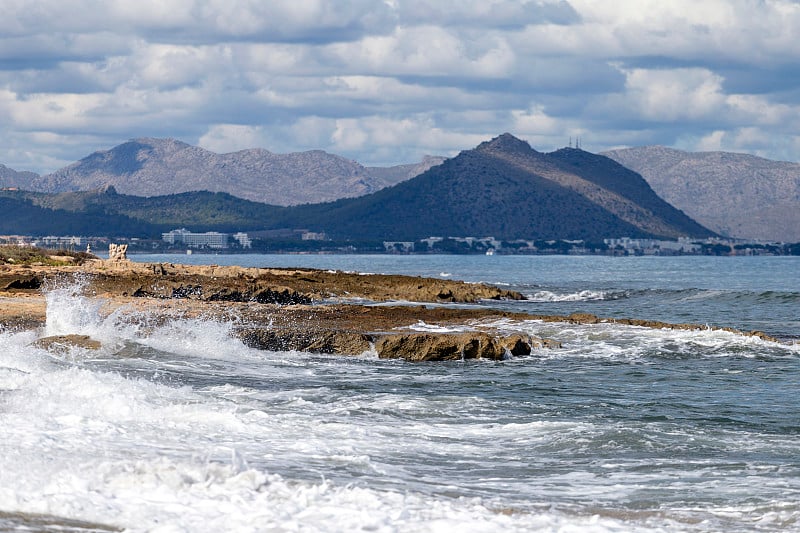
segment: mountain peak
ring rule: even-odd
[[[191,145],[177,139],[173,138],[140,137],[130,139],[127,142],[153,146],[174,146],[187,147]]]
[[[515,153],[523,154],[538,153],[529,144],[528,142],[520,139],[506,132],[488,141],[481,143],[476,149],[477,151]]]

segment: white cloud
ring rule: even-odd
[[[404,163],[426,153],[453,154],[507,130],[526,138],[538,149],[556,148],[579,134],[596,149],[626,144],[697,145],[790,156],[800,130],[800,95],[796,89],[800,60],[800,3],[788,0],[622,0],[613,3],[590,0],[475,0],[431,2],[416,0],[326,2],[322,0],[144,0],[135,4],[124,0],[4,0],[0,28],[0,127],[7,146],[3,163],[40,161],[45,172],[69,153],[73,159],[137,136],[171,136],[221,151],[258,146],[281,152],[321,148],[365,162]],[[63,143],[69,134],[81,141]]]
[[[404,118],[388,118],[380,116],[363,117],[358,119],[340,119],[335,121],[336,128],[332,136],[331,150],[338,150],[346,153],[363,152],[366,148],[371,156],[368,162],[375,164],[388,163],[392,147],[401,147],[402,153],[409,154],[402,161],[406,162],[416,160],[426,154],[454,155],[460,150],[473,147],[495,134],[487,132],[479,132],[469,133],[445,129],[437,126],[437,121],[430,115],[423,114]],[[409,160],[410,153],[415,155]]]
[[[715,130],[704,136],[700,139],[692,146],[691,150],[700,151],[722,151],[723,143],[726,133],[721,130]]]
[[[489,34],[477,35],[462,35],[452,29],[427,25],[414,27],[399,27],[390,35],[369,36],[360,41],[330,44],[325,50],[327,59],[335,62],[337,66],[347,72],[369,72],[389,76],[398,75],[439,78],[495,78],[509,75],[516,60],[515,53],[502,36]]]
[[[335,3],[318,0],[272,0],[268,2],[257,0],[144,0],[133,2],[125,0],[4,0],[0,31],[6,35],[27,35],[57,31],[65,33],[83,33],[95,31],[99,28],[129,35],[157,35],[160,40],[183,41],[189,36],[196,41],[206,43],[210,40],[246,38],[264,42],[307,40],[322,42],[344,38],[356,38],[368,31],[383,31],[383,27],[394,24],[394,15],[385,4],[368,0],[353,0]]]
[[[250,148],[260,147],[264,146],[266,137],[261,127],[257,126],[249,126],[233,124],[215,124],[204,135],[199,138],[198,145],[208,150],[219,153],[228,153]]]
[[[666,121],[695,120],[714,115],[724,108],[726,98],[722,90],[722,78],[706,69],[680,69],[658,70],[634,69],[626,72],[626,85],[625,100],[630,106],[635,106],[643,118],[650,120]]]
[[[537,105],[525,111],[517,110],[513,111],[512,115],[514,119],[514,131],[527,136],[533,136],[552,135],[557,133],[563,136],[564,132],[563,125],[556,119],[547,115],[541,105]]]
[[[440,0],[433,2],[422,0],[405,0],[394,2],[402,19],[405,23],[476,26],[480,28],[493,27],[522,27],[533,24],[566,23],[573,21],[577,18],[577,14],[568,2],[558,0],[544,1],[484,0]]]

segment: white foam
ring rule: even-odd
[[[568,302],[591,301],[597,301],[609,299],[615,297],[617,293],[612,293],[607,291],[589,290],[584,290],[572,293],[557,293],[550,291],[542,290],[544,291],[538,291],[532,294],[526,295],[527,299],[533,302]]]
[[[563,344],[561,349],[546,349],[537,351],[537,357],[582,357],[636,360],[648,357],[669,357],[675,354],[694,354],[699,357],[758,357],[768,350],[772,353],[789,355],[800,354],[800,344],[786,344],[762,339],[758,337],[708,327],[688,330],[664,328],[656,328],[610,323],[576,325],[565,322],[546,322],[538,320],[523,320],[501,319],[483,322],[484,326],[509,332],[522,331],[537,336],[556,339]]]
[[[419,332],[442,333],[456,333],[474,330],[475,329],[466,325],[446,326],[434,324],[430,324],[424,321],[420,320],[416,323],[399,329],[407,329]]]
[[[103,461],[86,470],[75,469],[63,471],[42,486],[37,495],[0,490],[0,507],[26,512],[81,518],[124,528],[128,531],[261,531],[265,530],[348,531],[419,531],[436,532],[459,531],[526,531],[546,529],[564,531],[629,531],[646,529],[597,515],[574,515],[558,512],[532,512],[487,502],[479,498],[434,498],[409,491],[388,491],[356,486],[340,486],[329,481],[311,482],[294,482],[277,475],[245,467],[234,460],[230,462],[180,461],[162,458],[111,462]]]
[[[146,336],[138,339],[139,343],[161,351],[191,357],[236,360],[240,358],[256,355],[260,353],[248,349],[236,339],[232,335],[234,325],[230,322],[223,322],[207,319],[197,318],[195,319],[175,319],[154,330]]]
[[[754,509],[728,502],[690,508],[680,500],[638,514],[622,505],[661,484],[664,494],[709,494],[706,503],[746,493],[753,486],[768,487],[777,472],[757,463],[743,474],[730,474],[711,460],[689,464],[683,458],[654,472],[646,458],[627,457],[621,439],[640,439],[639,429],[601,418],[570,419],[543,406],[531,409],[525,417],[504,412],[495,396],[503,382],[493,373],[513,371],[504,365],[521,365],[520,384],[533,387],[539,376],[535,360],[470,365],[416,366],[406,363],[253,351],[231,337],[231,324],[195,319],[174,321],[140,330],[117,316],[104,317],[94,302],[69,291],[48,300],[48,311],[60,316],[51,323],[53,333],[87,333],[144,345],[153,361],[130,360],[130,369],[155,367],[176,374],[174,381],[140,378],[136,372],[108,371],[102,363],[115,362],[113,352],[85,365],[56,360],[29,345],[36,334],[0,332],[0,511],[42,513],[120,526],[131,531],[373,530],[378,531],[632,531],[719,528],[744,519],[771,527],[797,523],[800,509],[773,502]],[[697,348],[708,356],[776,349],[774,344],[725,332],[657,330],[609,324],[580,325],[507,320],[494,321],[494,327],[555,338],[565,343],[563,350],[538,350],[537,357],[630,359],[660,357]],[[728,451],[754,453],[766,446],[788,457],[797,449],[792,434],[782,439],[732,429],[714,436]],[[645,445],[671,451],[691,439],[710,438],[676,422],[644,437]],[[201,362],[190,369],[206,380],[190,381],[171,360]],[[457,381],[463,372],[478,384],[474,393],[465,394]],[[419,331],[454,331],[421,321],[412,328]],[[530,478],[508,473],[529,468]],[[797,487],[784,475],[788,495]],[[692,472],[702,483],[686,478],[686,467]],[[221,366],[239,381],[217,373]]]

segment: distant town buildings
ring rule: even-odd
[[[77,236],[47,236],[34,241],[33,240],[33,245],[47,248],[53,248],[74,249],[85,248],[88,242],[87,237]]]
[[[197,248],[224,249],[230,247],[228,242],[229,236],[227,233],[214,232],[196,233],[191,232],[184,228],[169,231],[171,232],[162,233],[162,240],[170,244],[182,244],[189,248]]]
[[[114,242],[130,244],[129,253],[184,250],[235,251],[250,251],[266,253],[355,253],[426,253],[506,255],[514,254],[543,255],[601,255],[624,256],[716,255],[724,256],[767,255],[800,255],[800,243],[776,243],[722,238],[665,240],[622,237],[607,238],[599,242],[560,239],[552,240],[500,240],[493,237],[446,237],[434,236],[414,241],[351,242],[347,241],[332,241],[323,233],[312,232],[305,229],[284,229],[233,233],[209,232],[199,233],[180,228],[161,234],[161,239],[128,238],[119,236],[113,238]],[[63,236],[38,237],[19,235],[0,235],[0,245],[31,246],[78,251],[103,250],[111,240],[107,237]]]
[[[412,241],[383,241],[383,246],[385,251],[390,252],[398,252],[409,253],[414,251],[415,247],[415,243]]]
[[[247,233],[242,232],[238,232],[234,234],[233,233],[232,238],[239,243],[242,248],[248,249],[252,247],[252,241],[249,237]]]
[[[247,249],[252,248],[252,241],[254,237],[244,232],[238,232],[231,235],[226,233],[214,232],[195,233],[183,228],[162,233],[162,240],[171,245],[183,245],[190,248],[226,249],[230,247],[229,239],[235,241],[240,248]],[[273,238],[299,238],[303,240],[326,240],[326,234],[311,232],[305,230],[278,230],[270,233]]]
[[[695,239],[691,239],[683,237],[675,241],[651,239],[635,239],[624,237],[622,238],[614,238],[604,239],[604,243],[613,251],[623,251],[630,255],[667,255],[696,254],[702,252],[702,244]]]

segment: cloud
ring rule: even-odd
[[[625,145],[662,144],[683,147],[717,147],[797,159],[794,149],[800,145],[800,43],[795,36],[800,23],[800,4],[790,0],[622,0],[613,3],[590,0],[442,0],[351,0],[333,3],[320,0],[145,0],[135,3],[122,0],[4,0],[0,28],[0,133],[6,143],[0,149],[0,163],[22,170],[53,171],[57,165],[138,136],[174,137],[221,152],[258,146],[279,152],[322,148],[366,163],[401,164],[430,153],[451,155],[507,130],[526,138],[539,150],[553,150],[579,134],[585,147],[596,151]]]
[[[563,1],[466,0],[442,0],[435,2],[420,0],[394,2],[400,18],[407,24],[431,24],[451,26],[467,26],[481,28],[491,27],[496,28],[523,28],[528,25],[545,24],[568,24],[577,22],[580,18],[569,2]]]
[[[725,105],[725,96],[722,91],[722,78],[705,69],[685,69],[655,70],[635,69],[626,72],[625,103],[634,108],[635,113],[647,120],[670,122],[681,120],[695,120],[716,115]]]
[[[0,23],[0,33],[10,36],[22,36],[51,33],[54,29],[67,34],[86,34],[102,29],[121,34],[138,36],[150,40],[175,43],[184,42],[207,43],[222,40],[247,40],[261,42],[308,42],[317,43],[355,39],[365,34],[395,25],[394,11],[384,3],[367,0],[351,0],[333,3],[320,0],[272,0],[268,2],[256,0],[141,0],[134,2],[123,0],[4,0],[4,18]]]

